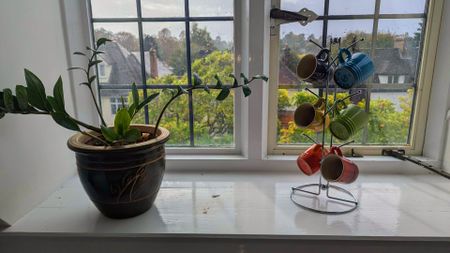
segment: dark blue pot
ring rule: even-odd
[[[145,212],[150,209],[158,193],[163,177],[165,170],[165,151],[164,144],[169,138],[169,131],[164,128],[159,128],[158,133],[158,137],[144,142],[116,147],[104,147],[89,145],[91,138],[80,133],[73,136],[68,140],[68,147],[76,153],[76,159],[79,177],[84,188],[89,197],[102,214],[111,218],[126,218],[136,216]],[[144,125],[133,125],[132,127],[137,128],[144,133],[153,133],[154,126]]]

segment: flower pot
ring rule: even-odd
[[[111,218],[126,218],[136,216],[145,212],[151,207],[158,193],[163,177],[165,170],[165,152],[164,143],[168,140],[170,135],[168,130],[160,127],[156,138],[146,141],[134,144],[108,147],[89,145],[91,138],[80,133],[74,135],[68,141],[68,147],[75,152],[78,171],[79,176],[82,184],[89,197],[102,214]],[[134,125],[130,127],[139,129],[142,133],[152,133],[155,127],[148,125]]]

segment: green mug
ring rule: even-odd
[[[347,105],[347,107],[340,111],[336,111],[337,117],[331,121],[330,126],[330,131],[334,137],[338,139],[343,141],[347,140],[368,123],[369,116],[364,110],[353,104]]]

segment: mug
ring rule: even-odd
[[[367,54],[361,53],[356,53],[352,54],[349,49],[341,48],[338,53],[338,58],[339,64],[334,73],[334,81],[340,88],[345,89],[349,89],[358,84],[362,83],[374,73],[374,66],[373,62]],[[343,54],[347,55],[346,59],[343,58]]]
[[[338,139],[343,141],[347,140],[368,123],[369,116],[364,110],[354,104],[350,104],[340,112],[336,110],[337,117],[331,121],[330,126],[330,131],[334,137]]]
[[[347,184],[354,182],[357,178],[359,174],[359,168],[355,163],[348,159],[342,156],[342,153],[339,154],[337,151],[330,151],[330,153],[322,160],[320,170],[322,175],[327,181],[332,182],[337,182]]]
[[[305,80],[303,81],[309,82],[315,85],[321,85],[322,81],[326,80],[327,74],[331,79],[333,69],[328,67],[329,56],[330,52],[328,49],[322,49],[316,56],[312,54],[308,54],[302,57],[297,66],[297,74],[300,80]]]
[[[309,176],[314,174],[318,171],[320,170],[320,163],[324,154],[326,155],[330,152],[320,144],[314,144],[310,147],[300,155],[298,156],[297,161],[297,165],[300,170],[305,174]]]
[[[303,103],[295,109],[294,118],[295,123],[298,127],[305,128],[312,130],[316,132],[320,132],[324,129],[322,124],[325,117],[325,128],[327,128],[330,123],[330,119],[328,114],[324,117],[325,111],[325,102],[323,98],[319,98],[319,100],[314,105],[310,103]]]

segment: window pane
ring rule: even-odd
[[[187,71],[186,58],[185,24],[181,22],[150,22],[143,24],[144,42],[145,67],[147,74],[147,84],[187,84],[186,71]]]
[[[341,37],[341,43],[342,47],[350,45],[354,41],[363,38],[365,41],[359,42],[355,47],[351,48],[353,52],[363,52],[370,55],[370,51],[372,40],[373,20],[334,20],[329,22],[328,29],[328,37]],[[332,51],[332,55],[336,55],[338,50],[338,46],[334,46]]]
[[[304,8],[306,8],[314,12],[318,15],[323,15],[324,7],[324,0],[300,0],[296,1],[288,0],[281,0],[281,9],[296,12]]]
[[[128,18],[137,17],[137,13],[136,2],[135,0],[113,0],[115,1],[107,0],[91,0],[92,12],[92,16],[95,18]]]
[[[99,57],[103,62],[99,64],[99,80],[100,84],[130,84],[134,82],[142,84],[142,76],[140,60],[140,50],[138,38],[138,28],[136,23],[95,23],[94,28],[95,38],[105,37],[114,40],[101,46],[100,50],[105,52],[105,54],[101,54]]]
[[[102,113],[105,120],[108,125],[114,125],[114,118],[117,111],[122,107],[122,103],[121,98],[123,98],[126,106],[129,102],[133,102],[128,100],[129,96],[130,90],[126,89],[100,89],[100,101],[102,108]]]
[[[189,0],[189,6],[190,16],[202,16],[206,17],[211,16],[234,16],[233,5],[233,0]]]
[[[329,15],[344,15],[367,14],[371,14],[373,15],[375,11],[375,0],[362,0],[364,1],[358,0],[330,0]]]
[[[425,9],[426,0],[394,0],[396,1],[390,0],[381,0],[380,11],[381,14],[396,14],[417,13],[424,13]]]
[[[167,128],[170,132],[170,138],[166,145],[173,146],[185,146],[189,145],[189,118],[188,95],[182,95],[175,100],[166,110],[161,122],[160,126]],[[155,124],[162,109],[172,96],[169,91],[162,92],[158,89],[148,89],[146,94],[150,95],[156,92],[161,92],[159,96],[149,104],[149,124],[153,125]],[[145,124],[144,110],[141,110],[135,117],[133,123]],[[140,92],[141,99],[143,99],[143,93]]]
[[[215,85],[216,81],[213,76],[217,74],[225,84],[232,84],[232,79],[227,76],[234,72],[234,66],[233,21],[219,21],[217,22],[200,22],[191,24],[191,39],[192,73],[198,73],[205,83]],[[234,124],[234,100],[232,95],[224,101],[219,102],[214,99],[218,95],[218,91],[213,91],[209,94],[200,90],[194,92],[193,98],[194,112],[194,133],[196,146],[234,146],[234,141],[233,130]]]
[[[379,21],[379,27],[374,55],[373,59],[375,63],[375,70],[376,68],[374,82],[379,83],[411,83],[415,82],[416,76],[416,71],[419,59],[423,19],[383,19]]]
[[[207,146],[234,147],[234,91],[231,92],[228,98],[223,101],[216,101],[216,97],[219,93],[219,91],[213,91],[209,94],[202,90],[198,90],[193,93],[194,111],[194,126],[195,146]]]
[[[412,109],[414,92],[413,88],[406,91],[398,91],[380,90],[371,92],[370,111],[371,112],[368,127],[369,127],[368,144],[388,145],[389,144],[407,144],[410,127],[410,120]]]
[[[184,0],[141,0],[142,14],[143,17],[182,17],[185,13]]]

